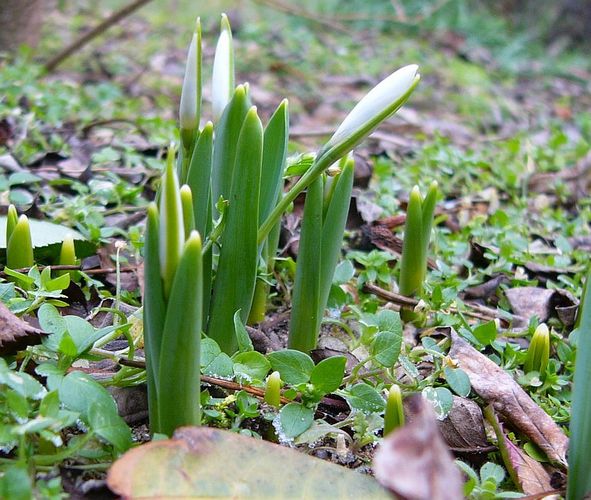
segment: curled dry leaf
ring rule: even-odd
[[[431,405],[419,394],[409,397],[405,406],[413,417],[409,423],[393,432],[385,439],[375,455],[373,467],[375,476],[382,485],[394,493],[398,498],[412,500],[455,500],[463,497],[463,482],[461,473],[454,463],[454,459],[444,442],[439,432],[435,415]]]
[[[43,331],[33,327],[13,314],[4,304],[0,303],[0,355],[6,356],[14,354],[23,349],[28,345],[33,345],[40,344],[43,336],[46,335]]]
[[[531,317],[536,316],[543,322],[547,321],[551,316],[558,316],[561,321],[567,326],[572,326],[574,323],[578,301],[568,291],[546,289],[537,287],[517,287],[506,290],[505,294],[509,302],[514,313],[526,323]]]
[[[495,411],[502,416],[504,420],[526,435],[546,453],[549,459],[566,467],[566,453],[568,446],[568,439],[561,429],[527,394],[506,372],[460,337],[452,329],[451,334],[452,345],[449,354],[469,377],[472,388],[486,403],[492,405]]]
[[[449,448],[455,453],[468,455],[488,453],[497,449],[490,445],[487,439],[484,424],[482,412],[479,406],[474,402],[465,398],[454,396],[452,408],[447,417],[441,421],[437,422],[440,431]]]

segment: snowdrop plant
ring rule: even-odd
[[[298,290],[314,289],[314,318],[309,320],[311,328],[301,335],[303,351],[313,348],[339,251],[348,208],[354,167],[351,159],[341,160],[374,129],[406,101],[418,83],[418,67],[409,66],[394,73],[367,95],[353,110],[318,154],[313,164],[285,194],[282,190],[287,151],[289,115],[287,101],[282,101],[264,127],[251,101],[248,84],[235,85],[232,37],[228,19],[224,14],[214,58],[211,121],[202,124],[201,28],[198,22],[190,45],[179,111],[181,145],[176,162],[176,181],[168,165],[162,183],[159,208],[152,206],[148,211],[148,226],[146,238],[146,274],[156,285],[154,298],[146,280],[145,324],[147,341],[148,377],[152,403],[168,396],[159,389],[166,375],[165,350],[166,339],[174,343],[172,334],[162,333],[169,308],[179,311],[174,300],[178,274],[187,252],[194,253],[197,243],[192,228],[203,237],[199,277],[192,275],[191,281],[198,284],[200,291],[181,302],[193,304],[198,296],[201,304],[198,325],[188,326],[188,317],[180,326],[194,334],[197,328],[216,341],[225,353],[234,354],[238,348],[234,328],[234,316],[237,312],[241,320],[264,317],[268,286],[256,287],[258,274],[272,271],[282,216],[298,194],[310,187],[309,200],[321,198],[321,204],[309,202],[309,212],[321,211],[324,229],[320,234],[310,228],[307,238],[321,243],[322,253],[317,261],[302,256],[296,286]],[[150,410],[150,417],[157,423],[153,428],[168,432],[172,425],[163,421],[163,413]],[[308,322],[302,301],[295,311],[294,330],[304,331],[298,324]],[[339,165],[340,173],[333,178],[325,177],[325,171],[333,164]],[[310,278],[309,274],[314,267],[322,268],[319,284]],[[186,184],[188,188],[179,188],[179,184]]]
[[[199,233],[189,226],[186,230],[182,207],[181,193],[174,165],[174,151],[171,147],[162,181],[159,205],[153,204],[148,207],[145,240],[144,334],[150,425],[151,432],[169,435],[179,426],[200,424],[199,405],[200,390],[199,367],[200,343],[203,317],[202,310],[203,298],[202,273],[202,245]]]

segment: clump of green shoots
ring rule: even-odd
[[[350,156],[341,160],[339,167],[333,172],[333,176],[321,175],[308,187],[303,216],[292,301],[292,308],[288,342],[288,348],[308,352],[315,348],[322,318],[327,303],[335,269],[339,256],[347,217],[353,183],[354,160]]]
[[[580,305],[577,321],[577,350],[573,385],[568,460],[569,467],[567,491],[567,500],[581,500],[591,494],[591,457],[588,450],[591,445],[591,386],[589,382],[591,378],[591,294],[590,289],[591,273],[588,273]]]
[[[193,215],[197,232],[209,236],[211,243],[204,254],[203,297],[205,333],[215,340],[226,353],[233,354],[237,348],[233,325],[234,314],[238,311],[242,322],[260,320],[264,313],[268,288],[263,284],[256,290],[257,272],[270,273],[275,255],[281,216],[298,194],[321,178],[329,167],[346,155],[383,120],[396,111],[407,99],[418,82],[417,65],[408,66],[394,73],[375,88],[357,105],[318,154],[310,167],[287,193],[282,193],[288,135],[287,101],[282,102],[264,128],[250,100],[248,83],[234,87],[234,60],[231,31],[227,17],[223,15],[214,59],[212,109],[214,123],[208,122],[199,130],[201,118],[201,31],[199,20],[189,50],[180,109],[181,148],[177,165],[180,181],[190,186],[193,196]],[[342,224],[348,207],[353,168],[352,160],[341,164],[342,173],[333,180],[321,182],[334,186],[327,190],[322,209],[329,221],[323,243],[322,267],[326,269],[322,278],[323,288],[314,307],[317,319],[324,309],[328,288],[342,239]],[[312,349],[318,328],[316,319],[311,333],[306,331],[307,340],[301,342],[304,350]],[[215,266],[212,252],[214,245],[218,260]],[[304,258],[300,268],[307,267]]]
[[[421,293],[427,270],[428,250],[438,192],[437,182],[433,181],[429,187],[427,195],[423,198],[418,186],[413,187],[409,196],[404,233],[402,256],[400,266],[399,289],[400,293],[405,296],[413,296]]]
[[[174,150],[170,148],[166,169],[163,175],[159,207],[152,203],[148,209],[145,242],[145,271],[144,329],[150,424],[152,432],[170,435],[178,426],[200,424],[199,406],[200,388],[199,366],[200,342],[202,327],[202,247],[200,235],[183,216],[183,203],[174,166]]]
[[[202,98],[202,66],[201,27],[198,19],[189,49],[179,112],[181,145],[174,170],[174,153],[170,151],[159,197],[159,207],[150,205],[145,240],[145,282],[144,323],[151,426],[153,432],[171,433],[177,425],[198,423],[199,372],[199,339],[202,332],[216,341],[223,351],[232,356],[238,349],[234,318],[259,320],[264,314],[268,290],[264,283],[257,288],[257,275],[272,272],[282,215],[301,192],[309,187],[309,212],[319,213],[324,227],[320,234],[311,228],[303,238],[316,242],[323,251],[312,258],[300,257],[296,289],[314,288],[313,319],[307,328],[295,328],[289,343],[307,351],[315,347],[316,337],[341,243],[353,177],[354,162],[347,157],[351,150],[407,100],[419,81],[418,66],[406,66],[389,76],[362,99],[316,156],[312,164],[285,194],[282,190],[288,140],[289,122],[287,100],[282,101],[264,127],[250,99],[248,83],[235,86],[234,63],[231,30],[227,17],[223,15],[214,58],[212,104],[213,122],[206,122],[201,128]],[[300,305],[296,307],[294,325],[300,324],[308,312]],[[336,163],[335,177],[326,176],[325,172]],[[303,226],[311,227],[310,216],[304,216]],[[315,268],[323,270],[312,277],[308,274]],[[199,234],[204,236],[203,248]]]

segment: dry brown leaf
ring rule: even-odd
[[[479,406],[474,402],[468,399],[454,396],[452,409],[444,420],[438,422],[438,426],[441,433],[448,446],[456,453],[469,454],[475,454],[488,453],[495,449],[489,443],[486,436],[482,412]]]
[[[473,389],[487,404],[491,404],[496,412],[500,414],[504,420],[526,435],[546,453],[550,460],[566,466],[566,453],[568,446],[568,439],[561,429],[527,394],[515,381],[510,375],[460,337],[452,329],[451,334],[452,345],[449,354],[468,375]]]
[[[13,314],[4,304],[0,303],[0,355],[5,356],[14,354],[29,345],[33,345],[40,344],[43,336],[46,335],[43,331],[33,327]]]
[[[541,493],[553,490],[550,480],[550,476],[541,464],[529,456],[521,449],[512,443],[510,439],[506,438],[506,442],[509,459],[517,477],[517,481],[523,492],[524,493],[530,495]]]
[[[399,498],[410,500],[456,500],[463,497],[463,482],[461,473],[454,463],[454,459],[444,442],[438,429],[436,417],[430,404],[419,394],[409,397],[405,405],[413,416],[411,421],[385,438],[375,455],[373,466],[376,479]]]

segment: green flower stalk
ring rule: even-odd
[[[185,72],[182,88],[179,110],[179,118],[180,132],[183,149],[186,158],[189,158],[199,129],[200,114],[201,110],[202,86],[201,82],[202,76],[202,62],[201,24],[199,18],[197,18],[195,31],[189,47]]]
[[[280,391],[281,387],[281,380],[280,375],[278,371],[275,371],[268,376],[265,389],[264,400],[267,404],[276,408],[279,408],[281,401],[281,395]]]
[[[417,185],[413,188],[409,197],[404,235],[403,249],[400,268],[399,290],[402,295],[409,296],[422,293],[421,292],[427,269],[427,256],[429,243],[438,191],[437,182],[432,182],[424,200]]]
[[[231,29],[229,21],[226,15],[222,13],[220,33],[216,47],[213,68],[212,93],[212,108],[214,123],[217,123],[221,117],[223,112],[231,98],[234,91],[234,59]]]
[[[524,365],[524,371],[527,373],[534,371],[538,372],[542,377],[545,372],[549,360],[550,348],[550,336],[548,326],[542,322],[535,330],[528,348],[526,359]]]
[[[21,215],[12,229],[8,238],[6,251],[7,255],[7,266],[12,269],[28,268],[34,264],[34,259],[32,241],[29,223],[28,219],[26,215]],[[9,214],[9,218],[7,222],[7,237],[8,231],[13,222],[9,220],[15,216]]]
[[[404,425],[405,419],[402,401],[402,396],[401,391],[398,385],[394,384],[390,388],[388,392],[384,417],[384,425],[383,436],[385,437],[394,430]]]
[[[349,207],[354,175],[354,162],[351,156],[342,160],[340,166],[341,172],[333,178],[317,177],[309,187],[305,201],[292,302],[292,309],[288,342],[289,348],[299,350],[306,353],[316,348],[318,334],[340,252]]]
[[[589,382],[591,378],[591,293],[590,289],[591,277],[591,271],[587,277],[579,308],[577,323],[577,350],[573,385],[568,460],[569,469],[566,500],[581,500],[591,493],[591,456],[588,451],[591,444],[591,386]]]

